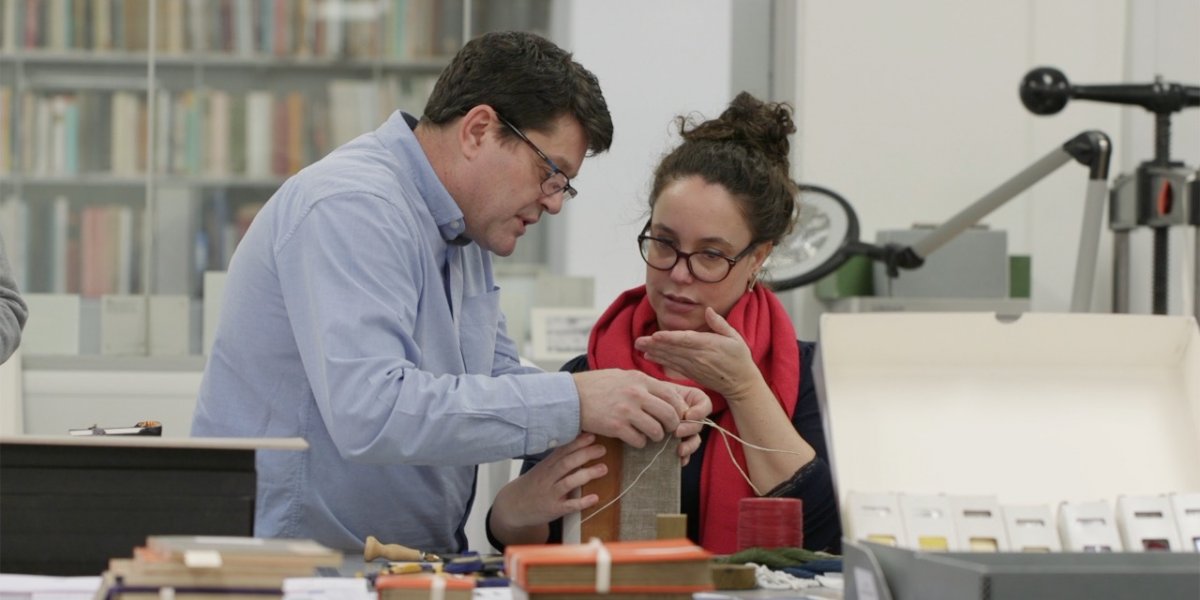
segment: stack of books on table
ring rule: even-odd
[[[710,569],[712,554],[686,539],[603,542],[596,540],[586,544],[563,545],[525,545],[509,546],[505,553],[505,571],[510,579],[514,599],[549,600],[592,598],[606,598],[610,600],[690,600],[696,592],[714,590]]]
[[[341,566],[342,554],[310,540],[209,536],[149,536],[143,546],[134,549],[132,558],[113,558],[104,574],[95,600],[150,600],[162,597],[165,590],[177,600],[269,600],[281,598],[284,579],[316,576],[318,568]]]
[[[442,573],[419,573],[415,574],[384,574],[377,577],[375,584],[378,600],[472,600],[476,586],[474,578],[465,576]]]

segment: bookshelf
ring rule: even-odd
[[[287,177],[355,136],[376,128],[396,107],[419,113],[440,70],[469,33],[508,28],[544,31],[549,22],[549,0],[478,2],[467,0],[0,0],[0,232],[22,293],[79,295],[82,307],[80,354],[101,353],[100,334],[100,299],[108,295],[185,296],[190,299],[188,353],[199,354],[204,272],[225,270],[233,250],[260,207]]]

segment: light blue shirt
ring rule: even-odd
[[[195,436],[302,437],[311,445],[309,451],[259,451],[255,533],[259,537],[306,537],[335,548],[360,552],[367,535],[425,550],[451,552],[465,549],[463,527],[473,496],[476,464],[537,453],[573,438],[579,431],[579,399],[570,375],[520,366],[514,342],[506,335],[489,253],[472,243],[450,243],[464,232],[462,212],[434,173],[403,113],[397,112],[377,130],[358,137],[287,180],[261,210],[232,258],[218,327],[199,394],[192,432]]]

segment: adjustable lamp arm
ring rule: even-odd
[[[1075,136],[987,194],[910,246],[891,244],[880,246],[858,240],[859,228],[857,218],[848,201],[830,190],[810,184],[801,184],[800,221],[797,228],[770,256],[766,271],[767,284],[780,291],[812,283],[832,272],[852,256],[861,255],[883,263],[890,278],[898,276],[899,269],[918,269],[930,254],[1038,181],[1073,159],[1089,167],[1089,180],[1085,202],[1085,213],[1071,307],[1072,311],[1088,311],[1107,189],[1108,170],[1111,154],[1111,144],[1107,135],[1099,131],[1088,131]]]
[[[1094,277],[1096,256],[1102,224],[1104,200],[1107,194],[1107,178],[1112,146],[1107,135],[1099,131],[1086,131],[1072,138],[958,213],[910,246],[889,245],[884,247],[882,260],[887,266],[890,276],[896,276],[899,268],[914,269],[921,266],[929,255],[977,223],[986,216],[1072,159],[1089,167],[1089,181],[1085,206],[1085,213],[1073,292],[1071,310],[1078,312],[1087,311],[1090,305],[1090,294]]]

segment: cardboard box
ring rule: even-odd
[[[909,543],[897,494],[889,493],[866,493],[855,491],[847,491],[842,497],[845,508],[841,511],[844,535],[853,539],[862,539],[889,546],[908,547]]]
[[[1197,575],[1196,555],[1181,553],[1061,553],[1039,554],[1012,553],[918,552],[866,542],[844,544],[845,600],[962,600],[966,599],[1017,600],[1048,599],[1061,600],[1168,599],[1193,600],[1200,596],[1200,579]]]
[[[1174,519],[1177,525],[1185,551],[1200,552],[1200,493],[1178,493],[1171,495],[1170,500]]]
[[[1027,314],[1014,319],[985,314],[894,313],[826,314],[821,321],[821,357],[817,377],[838,493],[844,500],[848,492],[896,492],[914,494],[993,495],[1002,504],[1056,507],[1062,502],[1104,500],[1114,504],[1119,496],[1194,492],[1200,490],[1200,333],[1192,317],[1082,314]],[[870,597],[857,595],[856,579],[871,578],[877,590],[888,586],[880,561],[869,559],[876,545],[847,540],[847,598]],[[1075,567],[1043,554],[1003,553],[960,553],[962,565],[973,557],[1006,556],[1008,570],[1045,568],[1044,582]],[[1163,597],[1151,586],[1148,570],[1119,570],[1141,595],[1121,597]],[[891,582],[893,598],[913,598],[906,576]],[[964,575],[982,586],[991,575],[982,561]],[[1193,557],[1180,568],[1200,587],[1200,566]],[[916,561],[933,555],[896,548]]]
[[[1061,539],[1054,525],[1054,520],[1049,508],[1044,505],[1005,505],[1003,509],[1006,532],[1010,541],[1010,550],[1014,552],[1057,552],[1062,550]]]
[[[948,498],[954,518],[959,547],[965,551],[1001,552],[1010,550],[1002,511],[994,496],[952,496]]]
[[[1151,552],[1162,551],[1194,551],[1189,544],[1184,544],[1181,538],[1181,531],[1177,526],[1169,499],[1167,495],[1157,496],[1121,496],[1117,502],[1117,522],[1125,549],[1130,552],[1145,551]]]
[[[101,341],[100,350],[102,355],[131,356],[143,356],[147,354],[147,297],[134,295],[102,295],[100,301],[100,319]]]
[[[1065,502],[1060,505],[1058,522],[1061,542],[1066,550],[1076,552],[1120,552],[1127,549],[1121,541],[1113,511],[1109,503],[1104,500],[1089,502]]]
[[[185,356],[189,353],[191,325],[191,301],[187,295],[151,295],[149,299],[148,309],[149,323],[147,334],[147,349],[150,356]]]

